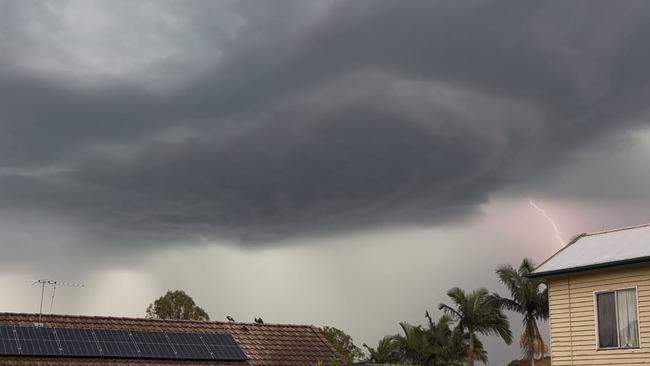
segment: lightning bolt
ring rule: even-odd
[[[557,225],[553,219],[541,208],[531,199],[529,199],[529,204],[544,217],[544,219],[548,221],[551,225],[554,231],[554,235],[555,237],[562,246],[564,246],[565,242],[562,238],[560,231]]]

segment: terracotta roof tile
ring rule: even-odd
[[[184,321],[112,317],[56,315],[43,315],[42,321],[50,326],[61,327],[126,329],[133,330],[227,333],[232,335],[248,357],[247,361],[241,362],[128,359],[45,357],[15,356],[0,356],[0,365],[34,365],[39,366],[90,365],[106,366],[139,365],[184,365],[259,366],[311,366],[320,361],[327,363],[332,361],[337,357],[335,351],[326,340],[320,329],[314,326],[246,323],[214,322]],[[38,321],[38,314],[12,313],[0,313],[0,324],[25,325],[29,326]]]

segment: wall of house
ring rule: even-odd
[[[549,286],[550,325],[552,366],[585,365],[650,365],[650,265],[603,270],[550,279]],[[636,287],[639,305],[640,349],[597,350],[594,291],[600,291]]]

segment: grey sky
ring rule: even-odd
[[[510,1],[278,1],[0,1],[0,241],[5,285],[23,299],[5,306],[14,310],[30,301],[19,277],[37,275],[93,278],[97,282],[84,301],[62,303],[61,311],[95,313],[118,308],[133,316],[148,298],[169,287],[183,287],[203,298],[212,314],[258,315],[245,305],[256,291],[284,294],[269,310],[278,321],[335,323],[372,343],[402,320],[418,321],[425,308],[432,309],[450,286],[497,286],[495,279],[483,282],[497,263],[518,262],[525,254],[539,261],[555,249],[552,235],[526,203],[529,196],[539,199],[564,221],[565,238],[579,231],[644,222],[650,176],[644,164],[649,144],[646,100],[650,97],[649,4],[643,1],[610,2],[600,1],[544,2]],[[124,291],[138,299],[108,308],[99,304],[111,282],[130,277],[139,285]],[[403,291],[398,300],[388,298],[379,276],[413,285],[387,284],[390,289]],[[494,344],[495,363],[519,353]],[[207,258],[215,258],[214,267],[204,271],[189,264]],[[474,263],[462,275],[454,271],[463,261]],[[295,302],[315,288],[324,289],[319,295]],[[385,312],[365,314],[374,304]],[[524,231],[508,235],[512,223]],[[303,309],[281,308],[293,301]],[[165,273],[170,265],[181,279]],[[223,279],[241,279],[239,287]],[[249,277],[239,275],[245,262]],[[264,270],[277,276],[265,281]],[[481,252],[476,263],[471,251]]]

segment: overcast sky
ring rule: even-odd
[[[40,293],[28,280],[43,277],[86,283],[86,288],[60,288],[54,310],[59,313],[142,316],[148,303],[168,289],[183,288],[218,321],[228,315],[245,322],[261,315],[265,321],[337,326],[349,332],[358,343],[375,344],[382,335],[398,332],[398,321],[423,322],[424,310],[434,311],[450,286],[472,289],[481,286],[506,294],[492,273],[498,264],[517,264],[526,256],[541,262],[576,233],[649,222],[650,191],[648,101],[650,97],[650,4],[645,1],[344,1],[0,1],[0,291],[0,311],[37,312]],[[519,348],[488,339],[490,365],[500,365],[520,355]],[[529,202],[530,198],[555,220],[560,233]],[[521,319],[511,318],[517,334]]]

